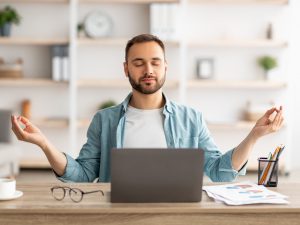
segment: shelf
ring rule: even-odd
[[[207,124],[208,128],[212,130],[248,130],[252,129],[255,125],[256,121],[252,121],[242,120],[241,121],[231,122],[209,122],[208,120]],[[287,124],[284,123],[282,129],[285,128],[286,128]]]
[[[57,82],[50,79],[26,78],[18,78],[14,79],[4,78],[0,78],[0,86],[17,87],[32,87],[49,86],[53,86],[66,85],[69,83],[65,82]]]
[[[40,45],[44,46],[59,45],[65,45],[69,43],[68,39],[64,38],[55,38],[51,39],[47,38],[35,38],[25,37],[27,38],[19,37],[13,37],[5,38],[1,37],[0,40],[0,45]]]
[[[265,5],[287,5],[289,2],[289,0],[188,0],[189,3],[207,4],[248,4]]]
[[[67,118],[46,118],[44,119],[33,119],[32,122],[34,124],[38,127],[49,128],[67,128],[69,123]]]
[[[88,128],[89,124],[90,126],[91,120],[87,119],[79,119],[77,122],[77,127],[80,128]]]
[[[131,38],[100,38],[96,39],[88,38],[79,38],[77,42],[79,46],[88,45],[94,45],[113,46],[120,46],[124,47],[127,43],[127,41]],[[177,41],[164,41],[165,45],[173,46],[177,47],[179,46],[179,42]]]
[[[218,80],[189,80],[186,85],[190,88],[224,88],[229,89],[227,88],[242,89],[280,89],[285,88],[287,87],[287,83],[279,81],[274,81],[246,80],[242,81],[242,80],[231,80],[226,81]]]
[[[235,39],[237,40],[231,39],[219,39],[221,40],[195,41],[189,41],[188,46],[191,47],[202,47],[202,48],[206,47],[206,48],[210,47],[214,48],[223,47],[230,47],[234,48],[234,47],[255,48],[284,48],[288,46],[287,42],[278,40],[259,39],[253,40],[241,40]]]
[[[255,124],[255,122],[247,121],[236,121],[238,122],[226,123],[217,123],[207,122],[207,125],[209,129],[220,130],[243,130],[243,129],[247,130],[252,129]]]
[[[9,3],[7,2],[12,3],[60,3],[65,4],[69,3],[70,0],[0,0],[0,3]]]
[[[81,3],[127,3],[142,4],[159,3],[178,3],[181,1],[179,0],[77,0]]]
[[[131,88],[129,81],[126,79],[80,79],[82,80],[78,80],[78,87],[87,88],[87,87],[104,88]],[[166,80],[164,87],[169,88],[177,88],[179,84],[179,81],[177,80]]]
[[[30,159],[21,159],[19,163],[20,168],[33,169],[45,169],[52,168],[47,160],[48,159],[40,158],[34,158]]]

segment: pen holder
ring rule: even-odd
[[[258,158],[258,184],[262,184],[267,187],[277,187],[278,181],[278,159],[276,160],[269,160],[268,158],[262,157],[260,158]],[[262,176],[265,176],[264,182],[262,183],[260,183]],[[267,168],[269,169],[266,169]]]

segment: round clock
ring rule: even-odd
[[[85,33],[91,38],[106,37],[110,35],[112,31],[112,25],[113,25],[112,21],[110,17],[104,13],[100,11],[96,11],[89,14],[87,16],[84,22]]]

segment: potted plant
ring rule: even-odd
[[[82,23],[78,23],[77,28],[78,37],[80,38],[84,37],[85,33],[84,35],[84,23],[80,22]]]
[[[98,109],[100,110],[103,109],[117,105],[115,104],[117,103],[113,100],[109,100],[105,101],[100,105]]]
[[[277,67],[278,66],[277,59],[271,56],[264,56],[258,59],[258,61],[259,65],[264,69],[265,73],[265,79],[269,79],[270,77],[270,71]]]
[[[0,35],[3,36],[10,36],[11,30],[11,26],[12,24],[16,24],[16,25],[20,24],[21,18],[17,11],[13,8],[9,6],[6,6],[6,7],[0,10]]]

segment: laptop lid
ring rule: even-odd
[[[201,201],[202,193],[203,169],[204,155],[203,150],[199,149],[112,149],[111,154],[111,202],[127,203],[132,202],[138,203],[151,202],[197,202]]]

